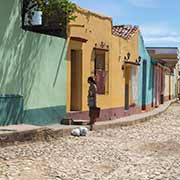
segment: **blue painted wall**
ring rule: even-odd
[[[145,86],[146,93],[145,104],[147,105],[152,103],[153,102],[154,92],[154,67],[152,63],[151,62],[151,58],[147,51],[145,47],[143,38],[141,34],[139,36],[139,54],[141,57],[142,58],[140,67],[139,68],[139,73],[138,90],[138,103],[137,101],[138,106],[142,106],[142,98],[143,80],[143,60],[147,61],[146,62],[147,71],[146,72],[146,88]]]

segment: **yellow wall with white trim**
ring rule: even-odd
[[[84,9],[78,8],[76,20],[69,25],[68,32],[68,40],[67,63],[67,112],[71,111],[70,110],[71,92],[71,59],[70,55],[71,49],[82,49],[82,111],[88,110],[87,101],[88,86],[87,79],[92,73],[92,66],[91,62],[92,58],[92,51],[96,43],[105,42],[109,47],[109,88],[108,92],[104,95],[97,95],[97,105],[103,109],[119,107],[124,107],[125,91],[125,75],[127,68],[124,70],[122,70],[123,61],[128,52],[131,54],[130,61],[135,61],[139,57],[138,50],[138,43],[139,29],[135,34],[130,40],[125,40],[117,36],[112,35],[112,18],[96,14]],[[70,37],[78,37],[82,38],[87,39],[87,42],[82,42],[74,41],[70,40]],[[131,77],[129,77],[130,81],[131,83]],[[130,69],[132,67],[127,67]],[[128,74],[131,76],[131,73]]]

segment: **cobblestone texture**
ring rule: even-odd
[[[89,132],[87,137],[70,137],[60,138],[57,140],[46,142],[42,142],[21,144],[0,149],[0,180],[74,180],[151,180],[180,180],[180,103],[175,103],[166,112],[150,121],[132,126],[93,132]]]

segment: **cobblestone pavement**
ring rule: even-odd
[[[180,104],[176,103],[169,108],[166,112],[150,121],[133,126],[105,130],[93,132],[89,132],[87,137],[71,137],[61,138],[48,142],[27,143],[9,147],[1,148],[0,153],[0,180],[10,179],[15,180],[144,180],[148,179],[159,180],[180,180]]]

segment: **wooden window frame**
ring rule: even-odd
[[[105,87],[103,94],[102,92],[98,93],[100,92],[97,92],[98,95],[105,95],[109,94],[109,51],[103,49],[99,49],[95,48],[93,50],[94,54],[93,52],[93,62],[90,62],[94,64],[92,65],[91,66],[91,75],[93,72],[93,74],[96,78],[96,58],[97,54],[99,54],[103,53],[104,55],[104,62],[105,60],[104,65],[105,81],[104,83]],[[93,71],[92,69],[93,66]]]

